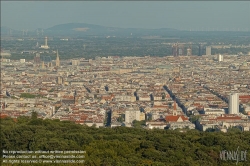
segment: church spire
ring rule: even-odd
[[[177,116],[177,107],[176,100],[174,100],[174,106],[173,115],[176,116]]]
[[[175,99],[174,101],[174,110],[176,111],[177,110],[176,101]]]

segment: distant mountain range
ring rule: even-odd
[[[116,35],[127,35],[132,33],[133,34],[145,34],[145,35],[149,33],[152,35],[155,33],[157,33],[165,31],[176,31],[178,30],[169,28],[157,29],[152,29],[132,28],[124,28],[108,27],[90,24],[82,23],[70,23],[66,24],[62,24],[54,26],[45,30],[46,33],[58,33],[75,34],[79,33],[89,35],[111,35],[109,36]]]
[[[131,35],[136,36],[162,36],[175,37],[186,36],[201,35],[205,36],[232,35],[236,36],[249,33],[250,32],[239,32],[213,31],[209,32],[205,31],[183,31],[171,28],[150,29],[138,28],[125,28],[107,27],[98,25],[82,23],[68,23],[66,24],[61,24],[45,29],[39,28],[33,31],[29,30],[30,31],[15,30],[5,26],[1,26],[1,35],[17,35],[21,37],[24,33],[24,36],[36,36],[38,31],[41,36],[41,34],[50,36],[54,36],[58,35],[63,36],[68,36],[72,35],[79,36],[108,36],[127,37]]]
[[[97,25],[82,23],[69,23],[65,24],[62,24],[56,25],[52,27],[47,29],[47,31],[77,31],[77,29],[83,29],[85,28],[93,30],[100,30],[107,29],[107,27]]]
[[[107,27],[98,25],[82,23],[69,23],[65,24],[60,24],[43,30],[44,32],[42,33],[49,35],[68,35],[73,34],[98,35],[107,35],[111,36],[118,35],[130,35],[131,33],[134,35],[146,35],[150,34],[151,35],[155,35],[166,32],[173,31],[178,31],[178,30],[170,28],[153,29],[133,28],[123,28]],[[10,28],[6,27],[1,27],[1,34],[9,34]],[[17,33],[22,34],[22,31],[18,31],[11,29],[12,33]],[[28,31],[31,33],[36,33],[37,29],[33,31]],[[37,30],[41,31],[41,27]]]

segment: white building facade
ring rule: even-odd
[[[229,114],[238,114],[239,112],[239,94],[235,93],[234,94],[230,94],[229,99]]]
[[[218,61],[221,62],[224,60],[223,57],[223,55],[219,54],[218,57]]]
[[[140,112],[139,108],[135,108],[132,107],[128,108],[125,112],[125,123],[131,123],[135,120],[140,121]]]
[[[211,55],[211,46],[207,46],[206,49],[206,55]]]

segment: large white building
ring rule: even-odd
[[[230,94],[229,99],[229,114],[238,114],[239,112],[239,94],[235,93],[234,94]]]
[[[138,107],[131,107],[133,106],[129,107],[130,108],[126,109],[125,114],[125,123],[131,123],[135,120],[140,121],[140,111]]]
[[[207,115],[211,114],[215,114],[218,115],[225,114],[225,113],[224,109],[214,108],[204,108],[204,114],[209,114]]]
[[[211,46],[207,46],[206,49],[206,55],[211,55]]]
[[[134,102],[136,101],[136,97],[135,96],[125,95],[116,95],[115,97],[115,101],[121,101]]]
[[[71,60],[73,66],[77,66],[81,63],[80,62],[79,60]]]
[[[224,60],[223,57],[223,55],[219,54],[218,57],[218,61],[221,62]]]
[[[20,59],[20,63],[25,63],[25,59]]]

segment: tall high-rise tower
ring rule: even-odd
[[[49,49],[48,42],[47,44],[48,39],[49,38],[45,37],[45,42],[43,46],[42,44],[40,48],[47,49]]]
[[[184,45],[180,44],[179,43],[177,52],[178,56],[183,56],[184,54]]]
[[[47,46],[48,48],[47,41],[47,37],[45,37],[45,48]]]
[[[58,50],[57,51],[56,63],[56,67],[59,67],[60,65],[60,61],[59,57]]]
[[[40,58],[40,54],[38,53],[36,53],[36,56],[34,58],[34,64],[38,65],[39,64],[40,64],[41,59]]]
[[[45,67],[44,61],[42,61],[42,65],[41,66],[43,70]]]
[[[202,56],[203,53],[202,50],[203,49],[201,44],[199,44],[199,51],[198,56]]]
[[[223,55],[219,54],[218,57],[218,61],[221,62],[222,62],[224,58],[223,59]]]
[[[206,55],[211,55],[211,46],[207,46],[206,49]]]
[[[191,56],[192,55],[192,51],[191,47],[188,47],[187,52],[187,56]]]
[[[172,44],[172,55],[174,56],[178,56],[178,44],[174,44],[173,46]]]
[[[229,99],[229,114],[238,114],[239,112],[239,95],[236,93],[232,94],[230,94]]]

